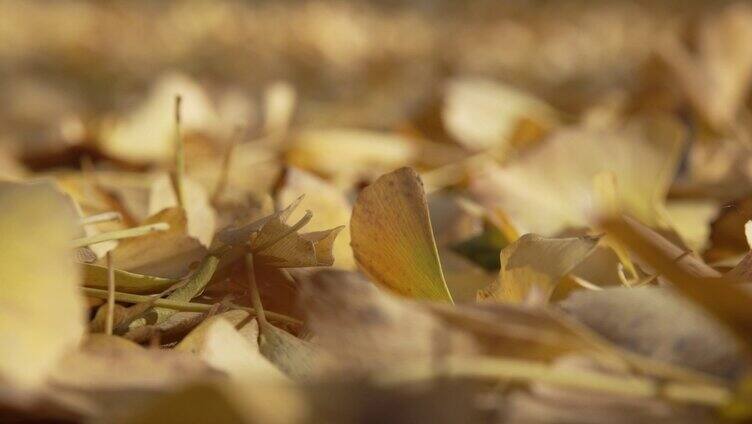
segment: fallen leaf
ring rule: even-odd
[[[543,101],[510,86],[490,80],[465,78],[450,81],[447,86],[445,104],[442,115],[447,132],[464,146],[472,150],[501,149],[511,147],[525,123],[537,127],[538,133],[542,135],[558,123],[557,112]]]
[[[155,293],[164,290],[177,283],[178,279],[162,278],[139,274],[114,269],[116,290],[127,293]],[[103,288],[107,288],[108,284],[108,271],[106,266],[97,265],[88,263],[80,263],[83,273],[83,285],[88,287]]]
[[[751,348],[749,336],[752,332],[752,314],[748,306],[752,301],[752,296],[742,288],[720,277],[715,277],[699,274],[676,258],[683,259],[686,255],[669,256],[666,248],[661,245],[670,245],[670,243],[656,234],[651,234],[640,226],[635,220],[617,219],[603,220],[603,227],[614,237],[620,240],[663,276],[673,284],[677,292],[701,307],[726,326],[727,329],[737,336],[737,340],[745,347],[747,356]]]
[[[372,180],[383,173],[411,162],[418,153],[416,146],[408,139],[397,135],[353,129],[330,129],[328,130],[306,130],[295,135],[287,155],[290,164],[329,177],[338,187],[349,187],[359,180]]]
[[[208,195],[201,186],[189,178],[183,177],[184,205],[187,223],[187,234],[196,239],[204,246],[209,247],[215,234],[215,211],[209,203]],[[150,191],[148,215],[153,216],[165,209],[179,206],[171,178],[166,173],[155,179]]]
[[[360,193],[354,207],[350,225],[354,257],[360,268],[376,282],[397,293],[414,298],[452,301],[442,271],[428,213],[426,199],[420,178],[415,171],[409,168],[401,168],[380,178]]]
[[[599,291],[582,290],[571,294],[569,298],[559,303],[562,308],[593,330],[617,345],[652,358],[730,379],[739,375],[745,366],[735,341],[722,326],[710,319],[700,310],[689,302],[680,298],[669,290],[662,288],[611,288]]]
[[[752,11],[748,5],[740,3],[728,6],[715,15],[701,22],[696,34],[697,39],[696,54],[692,54],[675,39],[660,51],[662,56],[671,67],[679,84],[681,84],[692,105],[711,127],[721,130],[727,130],[734,122],[743,104],[752,79],[752,29]]]
[[[525,302],[539,303],[548,301],[559,282],[563,278],[594,251],[599,239],[595,237],[563,238],[546,238],[531,234],[526,234],[516,241],[501,251],[501,269],[497,280],[483,290],[478,293],[478,298],[518,303]]]
[[[320,231],[349,224],[352,207],[342,191],[310,173],[290,167],[286,172],[283,184],[277,195],[279,202],[285,205],[291,204],[298,198],[305,195],[297,211],[291,214],[289,219],[294,222],[303,217],[305,210],[316,211],[306,229]],[[345,226],[339,233],[332,249],[334,260],[333,266],[345,269],[353,269],[355,265],[350,244],[350,233],[349,226]]]
[[[209,255],[202,262],[196,270],[191,275],[186,278],[184,283],[167,296],[166,299],[176,301],[187,302],[196,297],[200,294],[211,280],[217,268],[219,261],[217,257]],[[129,325],[129,330],[146,324],[161,323],[176,312],[176,310],[162,307],[154,307],[145,313],[145,318],[136,320]]]
[[[209,318],[191,332],[176,346],[175,350],[190,352],[201,358],[213,368],[226,373],[232,378],[240,380],[247,379],[263,380],[267,384],[274,381],[288,381],[284,375],[261,355],[257,344],[258,330],[258,325],[255,320],[250,319],[248,313],[243,311],[230,311]],[[246,328],[245,337],[239,333],[235,326]],[[233,319],[236,323],[229,321],[226,317]]]
[[[129,114],[119,119],[103,131],[101,149],[108,154],[120,159],[136,163],[149,162],[166,162],[172,157],[174,150],[174,100],[176,95],[180,95],[183,101],[181,129],[186,133],[197,131],[215,131],[219,120],[216,110],[202,87],[184,75],[174,74],[165,76],[154,84],[146,100]]]
[[[535,233],[544,236],[555,236],[567,228],[588,227],[594,215],[600,213],[594,178],[605,173],[612,175],[615,185],[615,207],[636,217],[651,226],[662,228],[669,224],[664,221],[663,203],[678,165],[683,130],[673,121],[657,118],[652,120],[632,121],[620,128],[612,129],[574,128],[559,131],[539,146],[505,167],[487,165],[471,179],[471,190],[488,210],[500,209],[507,214],[516,228],[523,233]]]
[[[188,235],[187,230],[187,218],[185,212],[178,208],[168,208],[145,220],[144,224],[163,222],[167,223],[170,227],[167,231],[155,232],[144,236],[123,240],[119,244],[111,253],[114,267],[123,270],[135,273],[164,278],[177,279],[187,275],[191,265],[201,260],[205,255],[207,251],[198,240]],[[99,265],[104,265],[100,259]]]
[[[0,378],[7,387],[28,390],[38,388],[61,357],[78,343],[84,332],[84,301],[78,290],[79,274],[69,242],[80,230],[77,213],[72,202],[48,180],[33,183],[0,183],[0,249],[0,280],[3,286],[0,295],[0,335],[5,341],[0,353]]]

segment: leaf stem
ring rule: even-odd
[[[231,164],[231,160],[236,146],[239,142],[243,131],[237,128],[236,132],[232,138],[223,155],[219,175],[210,199],[212,204],[217,204],[227,185],[229,177],[229,173]]]
[[[80,225],[89,225],[113,221],[119,221],[122,219],[122,215],[118,212],[114,211],[110,211],[88,216],[80,219]]]
[[[191,302],[179,301],[168,299],[156,299],[152,296],[115,292],[114,297],[117,302],[132,303],[153,302],[153,306],[168,308],[180,311],[191,312],[205,312],[210,311],[213,305]],[[281,314],[269,311],[265,311],[265,315],[268,319],[292,326],[301,326],[302,322],[294,318]],[[108,291],[100,289],[82,287],[81,289],[84,295],[91,297],[102,299],[107,299]],[[232,305],[232,308],[246,311],[255,316],[257,316],[255,309],[236,305]]]
[[[131,228],[92,235],[75,239],[71,243],[72,247],[76,248],[98,243],[114,240],[117,240],[136,237],[159,231],[164,231],[170,229],[169,224],[162,222]]]
[[[115,296],[115,282],[114,269],[112,261],[112,256],[110,250],[106,254],[107,265],[108,285],[107,312],[105,326],[105,334],[109,335],[113,335],[114,318]]]
[[[174,185],[178,206],[184,209],[184,187],[183,183],[185,171],[185,159],[184,144],[181,132],[181,103],[182,99],[180,95],[176,95],[175,100],[175,159],[175,170]]]
[[[516,359],[481,356],[459,357],[445,357],[441,367],[436,368],[426,361],[400,366],[376,377],[378,383],[393,384],[435,378],[439,376],[544,383],[562,387],[600,392],[629,397],[648,398],[663,398],[671,401],[701,404],[711,406],[721,406],[726,404],[732,399],[732,393],[728,388],[718,385],[664,381],[659,381],[645,377],[612,375],[601,372],[579,369],[571,369],[555,368],[545,362]]]
[[[253,253],[248,253],[245,257],[246,268],[250,290],[252,304],[257,313],[257,318],[259,322],[259,326],[260,330],[266,328],[268,324],[258,288],[255,276],[254,260]]]

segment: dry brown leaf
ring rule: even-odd
[[[334,257],[334,267],[346,269],[353,269],[355,265],[350,244],[350,236],[349,223],[352,207],[342,191],[310,173],[290,167],[286,172],[283,184],[277,195],[279,202],[285,205],[291,204],[298,198],[305,195],[299,208],[289,217],[293,223],[304,216],[304,210],[314,211],[313,217],[306,228],[313,231],[320,231],[343,225],[347,226],[339,234],[332,250]]]
[[[164,222],[169,224],[170,228],[166,231],[156,232],[143,236],[121,241],[116,249],[112,251],[113,264],[116,268],[135,273],[165,278],[181,278],[188,274],[191,266],[199,261],[205,256],[207,249],[196,239],[188,235],[187,228],[187,220],[185,212],[179,208],[168,208],[147,219],[144,224]],[[104,265],[102,260],[98,265]]]
[[[228,384],[224,381],[210,381],[197,383],[152,399],[140,408],[132,410],[114,422],[125,424],[145,424],[158,422],[166,424],[192,422],[218,422],[232,424],[251,424],[255,423],[282,424],[304,423],[309,412],[303,393],[297,388],[287,384],[258,386],[249,381],[242,384]]]
[[[609,234],[619,240],[631,249],[648,264],[673,284],[679,293],[701,307],[726,326],[726,328],[737,336],[737,340],[744,346],[748,356],[751,348],[749,336],[752,332],[752,311],[749,307],[752,302],[752,296],[742,288],[721,277],[714,277],[697,272],[697,268],[687,264],[684,260],[689,254],[671,255],[670,250],[671,243],[657,235],[634,220],[612,218],[603,221],[603,226]]]
[[[743,359],[734,340],[721,325],[711,320],[688,301],[678,298],[667,289],[651,288],[612,288],[599,291],[578,291],[560,303],[564,309],[590,328],[617,345],[652,358],[728,378],[738,376],[744,367]]]
[[[350,226],[353,252],[359,267],[377,283],[400,294],[414,298],[452,301],[443,276],[427,209],[426,199],[421,180],[415,171],[409,168],[403,168],[383,176],[361,192],[354,207]]]
[[[326,270],[315,273],[303,287],[301,303],[308,316],[308,322],[316,337],[316,343],[331,356],[322,358],[322,367],[326,372],[339,373],[373,371],[388,367],[408,358],[428,360],[436,355],[452,353],[471,353],[476,351],[472,338],[444,326],[426,310],[417,304],[405,301],[382,292],[358,274],[341,271]]]

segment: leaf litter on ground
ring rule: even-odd
[[[736,3],[656,35],[646,59],[626,73],[640,78],[604,91],[589,73],[584,86],[556,83],[554,65],[547,83],[504,77],[458,75],[426,78],[426,93],[366,78],[383,96],[410,103],[408,108],[381,108],[377,114],[392,117],[375,123],[365,104],[328,109],[299,81],[273,81],[251,96],[241,89],[170,72],[143,85],[149,91],[123,109],[75,119],[60,129],[64,142],[34,155],[0,149],[0,336],[0,417],[122,423],[155,422],[688,422],[743,421],[752,418],[750,244],[752,160],[749,89],[752,79],[749,6]],[[341,49],[325,44],[364,38],[333,36],[304,47],[345,68],[368,56],[368,43]],[[317,18],[295,30],[312,31],[342,6],[301,7]],[[210,20],[243,15],[244,5],[195,17],[197,32]],[[567,40],[556,24],[537,35]],[[494,62],[469,49],[479,60],[464,71]],[[326,25],[333,35],[349,25]],[[286,36],[284,45],[294,47],[299,39]],[[467,43],[467,32],[452,43]]]

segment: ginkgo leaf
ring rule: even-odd
[[[465,78],[452,80],[447,86],[445,104],[442,116],[447,132],[465,146],[473,150],[481,150],[506,146],[514,141],[515,134],[526,121],[539,127],[540,134],[556,124],[558,120],[555,110],[544,102],[515,88],[490,80]]]
[[[710,224],[716,217],[718,213],[718,207],[717,202],[709,201],[680,201],[675,200],[667,202],[666,210],[672,227],[679,235],[684,243],[693,251],[700,252],[704,250],[708,241],[710,234]]]
[[[76,346],[84,332],[84,301],[78,290],[79,274],[77,265],[73,261],[73,251],[70,247],[70,240],[80,232],[76,210],[68,197],[56,189],[52,182],[39,182],[27,184],[2,182],[0,187],[0,279],[0,336],[4,340],[0,355],[0,379],[4,385],[26,389],[38,386],[66,351]]]
[[[165,298],[175,301],[187,302],[196,297],[200,294],[211,280],[217,268],[219,260],[216,256],[207,255],[197,269],[177,288]],[[150,323],[158,323],[162,322],[175,313],[177,310],[161,307],[154,307],[145,313],[146,317],[132,322],[128,327],[131,329]]]
[[[289,127],[292,120],[295,109],[297,99],[295,88],[290,84],[283,81],[277,81],[266,87],[264,94],[264,133],[268,135],[276,135],[286,131]]]
[[[488,210],[500,209],[508,215],[513,225],[522,232],[529,232],[547,236],[555,236],[566,228],[590,226],[593,216],[598,214],[599,198],[595,183],[596,176],[606,173],[612,176],[615,193],[613,206],[634,216],[651,226],[666,227],[663,209],[663,203],[678,165],[682,136],[682,128],[671,119],[657,119],[632,121],[622,127],[613,129],[587,128],[575,128],[559,131],[542,145],[505,167],[500,167],[488,164],[471,179],[471,190]]]
[[[290,204],[301,196],[305,195],[299,208],[291,215],[290,220],[294,222],[302,217],[305,210],[312,210],[314,214],[306,229],[312,231],[319,231],[349,224],[352,207],[342,191],[317,176],[295,168],[289,168],[286,173],[283,184],[278,194],[279,201],[284,205]],[[346,269],[353,269],[355,265],[350,244],[350,228],[346,226],[338,235],[332,250],[334,257],[334,267]]]
[[[298,133],[295,137],[288,153],[287,158],[290,164],[330,177],[337,186],[349,187],[359,179],[369,180],[383,173],[411,162],[418,153],[417,146],[408,139],[397,135],[370,131],[350,129],[330,129],[326,130],[309,130]]]
[[[169,230],[156,232],[144,236],[123,240],[119,244],[111,253],[114,267],[130,272],[158,277],[174,279],[183,277],[188,274],[191,265],[198,262],[205,256],[207,249],[196,239],[188,235],[187,228],[188,224],[185,212],[179,208],[168,208],[147,219],[144,224],[163,222],[169,224]],[[100,260],[97,265],[104,265],[104,261]]]
[[[51,374],[49,381],[51,386],[62,395],[76,396],[95,408],[94,415],[102,419],[107,418],[118,412],[126,411],[148,400],[161,391],[173,390],[189,382],[213,377],[218,374],[202,361],[189,353],[162,349],[146,349],[132,342],[120,337],[97,334],[89,336],[79,348],[65,355]]]
[[[304,380],[313,378],[317,373],[319,364],[323,353],[311,343],[296,337],[285,331],[267,323],[260,325],[259,348],[261,353],[287,375],[294,380]]]
[[[230,311],[209,318],[191,332],[176,346],[176,350],[190,352],[200,357],[214,368],[225,372],[233,378],[238,379],[246,379],[265,380],[267,384],[274,379],[286,381],[286,377],[266,359],[261,354],[257,345],[257,339],[246,338],[237,331],[236,326],[251,327],[245,331],[258,334],[258,326],[255,320],[248,320],[249,314],[243,311]],[[233,317],[244,317],[245,323],[232,324],[226,317],[229,313]]]
[[[184,206],[186,214],[188,235],[198,240],[203,245],[208,247],[211,243],[215,232],[215,211],[209,203],[209,197],[203,187],[189,178],[183,177]],[[173,184],[169,175],[163,174],[155,179],[150,190],[148,215],[154,215],[165,209],[178,206]]]
[[[752,10],[747,4],[739,3],[724,9],[719,13],[703,21],[697,31],[696,54],[692,54],[676,40],[660,50],[661,55],[671,67],[695,110],[715,129],[726,130],[733,124],[741,107],[743,106],[752,78]]]
[[[178,279],[163,278],[133,273],[121,270],[114,270],[116,287],[119,291],[127,293],[153,293],[162,291],[177,283]],[[108,272],[107,267],[88,263],[82,263],[81,266],[83,273],[83,285],[88,287],[107,288],[108,282]]]
[[[598,242],[598,238],[594,237],[564,238],[546,238],[532,234],[526,234],[512,244],[504,248],[500,253],[501,267],[498,279],[488,287],[478,294],[479,299],[491,299],[510,302],[547,302],[560,280],[593,252]]]
[[[476,352],[476,347],[471,338],[443,325],[421,306],[380,290],[358,273],[341,271],[324,270],[313,275],[302,287],[301,302],[308,315],[307,320],[316,337],[316,344],[332,356],[324,357],[321,366],[329,372],[348,372],[380,369],[408,358],[431,358],[441,354],[455,354]],[[441,338],[435,338],[435,334],[441,334]]]
[[[174,115],[174,100],[176,95],[180,95],[184,106],[181,112],[182,130],[186,132],[197,131],[214,131],[219,121],[217,112],[203,88],[194,81],[183,75],[173,74],[164,77],[154,84],[147,99],[132,112],[114,123],[111,127],[105,128],[100,147],[108,154],[127,161],[136,162],[167,162],[171,157],[175,147],[173,140],[175,124]]]
[[[610,236],[617,238],[664,277],[670,281],[679,293],[704,309],[722,323],[733,333],[746,349],[747,356],[752,352],[750,337],[752,333],[752,311],[749,307],[752,302],[752,295],[739,286],[721,277],[713,277],[698,272],[684,261],[687,255],[681,254],[670,257],[669,249],[664,246],[671,244],[654,232],[652,232],[637,221],[617,218],[607,218],[602,221],[603,228],[607,230]]]
[[[453,301],[444,279],[428,213],[426,199],[421,180],[415,171],[409,168],[401,168],[380,178],[361,192],[354,207],[350,225],[353,251],[356,261],[362,270],[372,278],[374,282],[402,295],[424,299]]]
[[[689,302],[664,289],[646,288],[611,288],[599,291],[584,290],[575,293],[559,304],[567,311],[589,327],[616,344],[656,359],[673,363],[728,378],[738,375],[743,367],[743,360],[733,339],[722,326],[710,319]]]
[[[288,268],[322,266],[330,266],[334,261],[332,250],[334,242],[342,227],[314,233],[301,234],[291,226],[281,221],[280,216],[274,216],[265,223],[251,242],[251,249],[257,251],[257,256],[260,262],[277,267]]]
[[[287,424],[302,423],[308,421],[310,411],[307,397],[301,388],[290,384],[276,384],[258,385],[256,381],[248,380],[241,384],[235,383],[231,384],[222,381],[199,381],[150,399],[138,408],[132,408],[123,420],[115,421],[121,424],[176,423],[192,422],[201,423],[217,422],[232,424],[264,423],[269,424]]]
[[[394,296],[379,290],[358,274],[340,271],[320,270],[304,281],[301,298],[304,308],[308,314],[308,323],[316,335],[316,344],[329,354],[321,359],[335,363],[324,362],[327,371],[336,372],[386,370],[391,366],[409,360],[433,361],[443,357],[472,358],[480,355],[548,361],[574,353],[597,359],[602,364],[625,370],[631,367],[649,375],[692,381],[712,381],[703,374],[660,363],[635,354],[628,355],[577,322],[553,309],[505,303],[485,303],[456,306],[433,302],[416,302]]]

